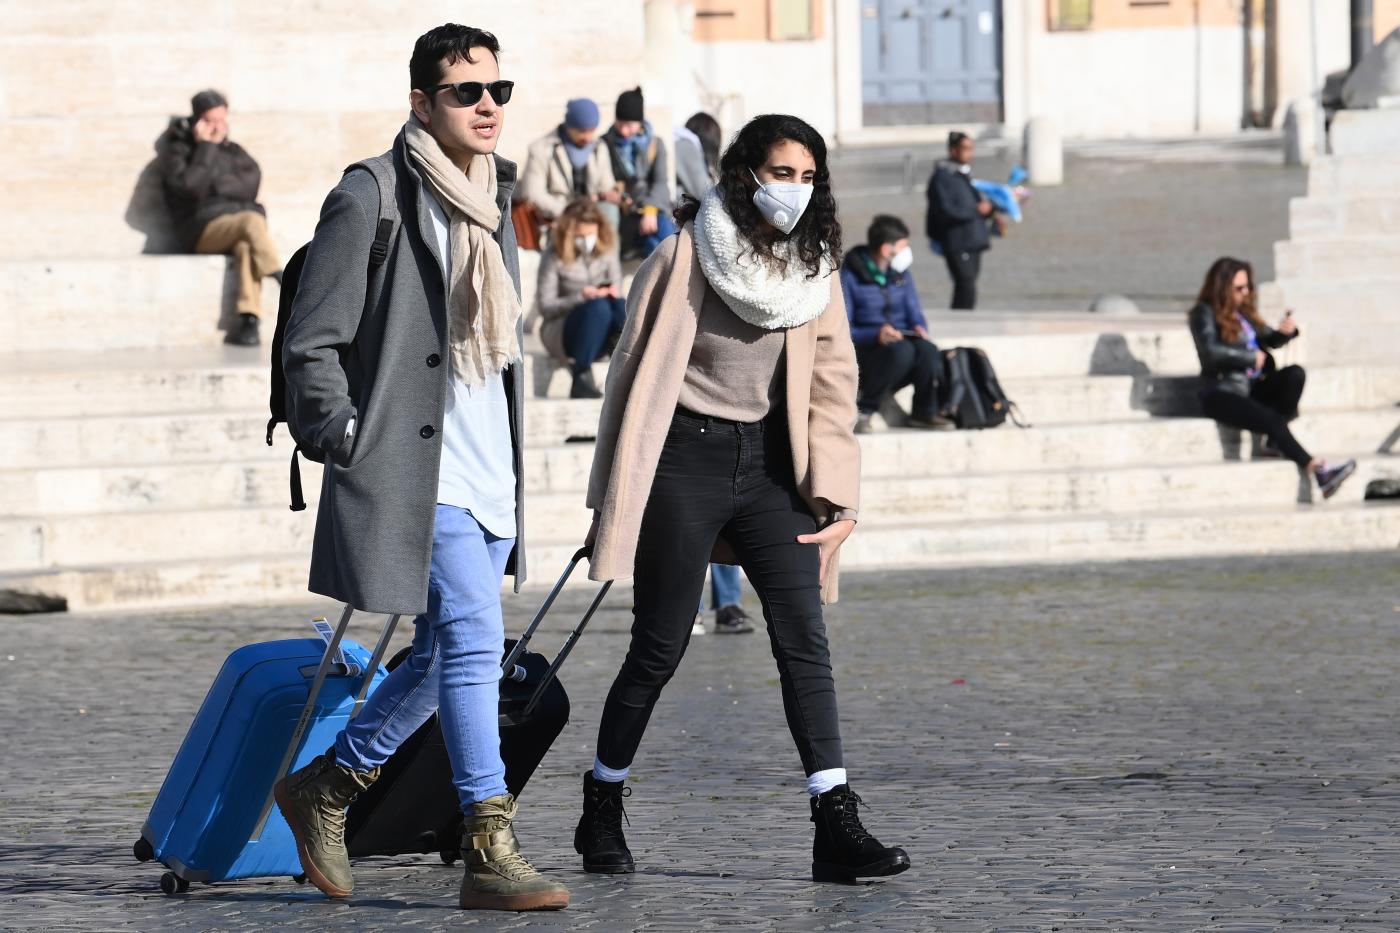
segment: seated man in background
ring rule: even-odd
[[[847,252],[840,275],[859,371],[857,434],[871,431],[871,418],[888,396],[907,385],[914,385],[914,397],[908,425],[921,428],[952,429],[955,425],[936,410],[941,359],[938,348],[929,340],[926,320],[909,270],[912,260],[908,227],[897,217],[877,214],[868,230],[866,243]]]
[[[618,203],[620,199],[608,150],[596,137],[601,115],[597,104],[589,98],[577,98],[567,102],[563,123],[529,146],[519,197],[533,205],[542,221],[551,223],[559,218],[572,199],[583,198],[597,202],[599,209],[615,230],[619,222]]]
[[[174,118],[158,145],[162,189],[184,251],[202,254],[232,254],[237,264],[239,284],[237,302],[238,324],[227,333],[227,342],[245,346],[258,345],[261,308],[261,279],[270,276],[280,282],[281,264],[266,225],[265,210],[256,200],[262,177],[257,163],[243,148],[228,139],[228,102],[218,91],[204,90],[192,97],[190,118]]]
[[[613,172],[622,190],[621,251],[623,258],[647,258],[664,239],[677,232],[671,216],[673,209],[668,155],[664,141],[656,136],[650,123],[645,120],[643,95],[639,87],[624,92],[617,98],[614,124],[604,136],[611,154]]]

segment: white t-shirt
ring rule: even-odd
[[[449,375],[449,387],[444,410],[442,449],[437,502],[441,504],[467,509],[487,531],[500,538],[516,537],[516,481],[509,412],[503,377],[488,378],[485,386],[474,390],[456,377],[455,369]],[[433,194],[426,196],[443,266],[444,281],[451,281],[451,250],[449,218]]]

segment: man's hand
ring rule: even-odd
[[[192,129],[192,135],[197,142],[217,142],[218,129],[210,122],[202,118],[194,123]]]
[[[993,206],[990,201],[984,200],[980,200],[978,203],[977,210],[978,214],[983,217],[988,217],[992,215],[994,211]]]
[[[815,544],[819,545],[820,561],[819,579],[824,587],[829,563],[855,528],[855,521],[843,520],[832,523],[814,534],[800,535],[795,540],[801,544]]]
[[[656,234],[659,228],[658,215],[654,212],[647,212],[642,214],[639,220],[639,234],[642,236],[648,236]]]
[[[881,346],[887,346],[900,341],[904,340],[904,335],[890,324],[886,323],[881,328],[877,336],[877,340]]]
[[[1008,222],[1004,216],[997,215],[994,219],[999,235],[1005,237],[1008,226]]]
[[[597,200],[616,204],[620,202],[621,198],[621,193],[614,189],[610,189],[601,192],[596,196]]]
[[[916,325],[915,331],[921,339],[929,340],[927,328],[921,325]]]

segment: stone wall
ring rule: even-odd
[[[520,161],[529,142],[557,122],[568,97],[595,96],[608,116],[616,93],[641,82],[642,0],[525,0],[471,9],[443,0],[288,4],[256,0],[194,0],[153,4],[134,0],[62,0],[46,4],[15,2],[0,4],[0,158],[6,166],[0,197],[10,235],[0,241],[0,259],[131,255],[144,249],[143,220],[132,196],[170,115],[186,113],[192,92],[214,86],[230,97],[232,136],[254,154],[264,170],[263,195],[276,237],[287,250],[309,238],[320,202],[347,163],[385,150],[407,111],[409,57],[416,37],[435,25],[464,18],[497,34],[503,46],[502,73],[518,82],[500,152]]]

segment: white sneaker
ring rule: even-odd
[[[692,628],[691,635],[701,635],[706,634],[706,629],[703,614],[698,612],[695,617]]]

